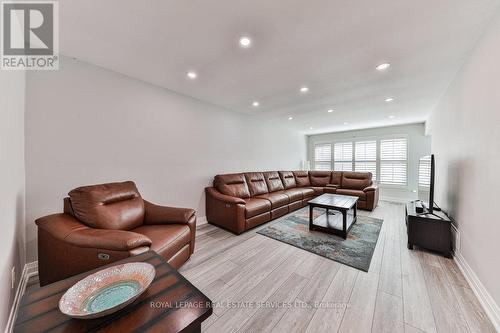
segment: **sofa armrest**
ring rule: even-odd
[[[225,202],[229,204],[241,204],[245,205],[246,203],[243,199],[236,197],[229,196],[221,193],[214,188],[212,187],[207,187],[206,189],[207,195],[209,195],[213,198],[217,200]]]
[[[374,191],[378,190],[378,186],[376,185],[372,185],[370,186],[365,188],[362,190],[366,193],[367,192]]]
[[[187,208],[170,207],[157,205],[144,200],[145,210],[144,224],[147,225],[172,224],[184,224],[188,226],[190,230],[190,254],[194,252],[196,228],[196,219],[195,210]]]
[[[206,216],[208,222],[231,231],[237,234],[240,234],[246,230],[246,224],[245,213],[246,203],[243,199],[222,194],[212,187],[206,187]]]
[[[167,224],[171,223],[178,224],[185,224],[189,223],[191,219],[195,214],[195,210],[187,208],[183,208],[163,206],[157,205],[149,202],[143,199],[145,206],[145,211],[144,224]]]
[[[48,233],[55,238],[77,247],[90,248],[117,251],[128,251],[145,246],[149,247],[152,243],[150,239],[144,235],[128,231],[117,230],[97,229],[88,227],[80,222],[72,216],[65,214],[54,214],[35,220],[38,227]]]

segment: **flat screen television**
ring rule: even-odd
[[[420,158],[419,167],[419,187],[418,194],[420,201],[422,201],[424,207],[430,215],[435,210],[434,199],[435,177],[435,158],[433,154],[431,155]]]

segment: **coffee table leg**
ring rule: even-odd
[[[343,238],[346,239],[347,237],[347,210],[342,210],[343,222]]]
[[[357,220],[357,202],[354,206],[354,210],[353,225]]]
[[[311,205],[309,205],[309,230],[313,230],[313,206]]]

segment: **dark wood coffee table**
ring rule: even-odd
[[[340,236],[346,239],[349,231],[357,220],[357,205],[358,197],[334,194],[324,194],[314,199],[308,201],[309,209],[309,229],[312,231],[316,230],[333,234]],[[315,207],[326,209],[326,214],[323,214],[314,220],[313,213]],[[333,214],[330,210],[334,210]]]
[[[92,271],[87,272],[28,292],[22,298],[14,328],[14,332],[87,332],[91,331],[114,332],[200,332],[202,322],[210,316],[213,310],[211,301],[155,252],[150,251],[145,253],[119,261]],[[59,311],[58,303],[64,292],[79,280],[103,268],[127,262],[147,262],[156,267],[156,275],[154,280],[147,290],[134,302],[118,312],[101,318],[85,320],[67,317]]]

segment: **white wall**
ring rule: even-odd
[[[403,200],[401,201],[417,198],[418,182],[418,170],[419,158],[430,153],[430,138],[425,135],[425,128],[424,124],[411,124],[409,125],[393,126],[359,130],[312,135],[308,137],[308,158],[311,162],[311,167],[313,167],[314,155],[314,145],[317,143],[331,142],[330,143],[356,139],[365,139],[377,138],[394,135],[406,135],[408,138],[408,186],[396,186],[380,185],[380,195],[382,199]]]
[[[8,71],[0,70],[0,222],[1,226],[0,241],[0,331],[4,330],[14,296],[15,288],[11,290],[11,268],[15,266],[16,276],[16,287],[19,281],[25,262],[25,235],[24,213],[25,191],[24,134],[25,100],[25,74],[21,71]]]
[[[428,132],[432,137],[432,151],[436,155],[437,183],[436,188],[437,200],[455,219],[462,236],[461,254],[498,305],[500,301],[500,266],[497,259],[500,252],[500,228],[499,205],[500,171],[500,14],[491,23],[462,68],[433,112],[428,122]]]
[[[265,123],[250,116],[237,114],[104,69],[63,57],[58,72],[32,72],[28,74],[26,131],[27,231],[28,260],[36,260],[36,228],[33,222],[36,218],[62,210],[62,199],[72,188],[82,185],[131,179],[135,181],[144,198],[162,204],[195,208],[199,217],[205,216],[204,187],[211,185],[214,174],[260,170],[297,169],[306,156],[306,137],[291,131],[277,123]]]

